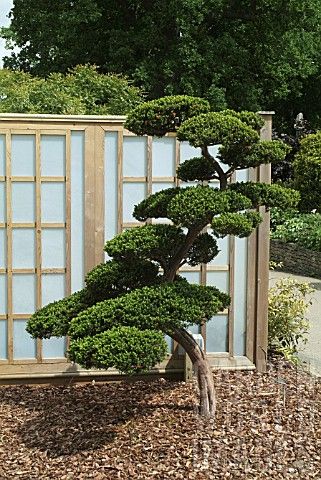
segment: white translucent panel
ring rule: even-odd
[[[175,176],[176,164],[175,165],[176,149],[176,137],[164,137],[162,138],[154,138],[152,146],[152,171],[153,177],[161,176]]]
[[[43,223],[65,223],[65,208],[66,204],[65,193],[65,183],[60,183],[51,182],[49,183],[42,183],[41,194],[41,215]]]
[[[118,137],[117,132],[107,132],[105,139],[105,240],[108,240],[114,237],[117,233],[118,188],[117,169],[117,159]]]
[[[65,356],[66,345],[66,341],[65,337],[58,338],[56,337],[52,337],[54,338],[47,339],[43,339],[42,344],[42,348],[43,358],[47,359],[54,358],[64,358]]]
[[[11,158],[11,176],[34,176],[36,170],[35,163],[35,135],[12,135]]]
[[[181,271],[178,273],[190,283],[193,284],[200,284],[200,271]]]
[[[65,274],[42,274],[42,305],[44,306],[54,301],[59,300],[65,297]]]
[[[236,355],[245,355],[246,341],[246,337],[247,297],[247,239],[235,238],[235,277],[234,300],[235,304],[234,315],[234,351]]]
[[[6,144],[5,135],[1,134],[0,135],[0,176],[5,176],[6,174]]]
[[[14,314],[32,314],[36,309],[36,276],[32,274],[14,274],[12,282],[13,311]]]
[[[65,230],[61,229],[43,229],[41,237],[42,241],[42,268],[65,268],[66,264],[65,259],[66,255],[65,234]]]
[[[66,141],[65,136],[61,135],[41,135],[41,176],[65,176],[65,165]]]
[[[36,246],[35,230],[30,228],[26,229],[22,228],[20,229],[13,229],[12,234],[13,264],[13,268],[35,268]]]
[[[12,216],[13,222],[20,223],[30,223],[35,222],[35,183],[31,182],[14,182],[12,185]]]
[[[226,293],[230,292],[229,291],[229,272],[225,271],[208,271],[207,274],[207,279],[206,284],[208,285],[217,287],[220,290]]]
[[[224,352],[228,351],[228,315],[217,315],[212,318],[206,325],[206,353]]]
[[[7,247],[6,230],[2,228],[0,228],[0,268],[5,268],[6,266],[7,260],[6,256],[7,252]]]
[[[182,163],[186,160],[195,157],[200,157],[201,155],[201,150],[202,149],[193,147],[187,142],[181,142],[180,145],[180,163]]]
[[[214,157],[218,157],[217,156],[219,153],[219,149],[220,145],[213,145],[215,146],[210,146],[208,149],[210,154]],[[223,163],[219,162],[223,170],[223,171],[227,171],[230,167],[230,166]]]
[[[152,193],[155,193],[162,190],[171,188],[175,187],[175,183],[173,182],[160,182],[162,183],[157,182],[152,184]]]
[[[6,221],[6,187],[5,182],[0,181],[0,223],[5,223]]]
[[[5,320],[0,320],[0,359],[7,359],[7,321]]]
[[[222,238],[216,238],[219,250],[220,250],[218,254],[210,263],[210,264],[221,265],[228,265],[229,261],[229,236]],[[211,230],[209,230],[209,233],[211,233]]]
[[[0,274],[0,314],[2,315],[7,314],[7,279],[6,275],[2,274]]]
[[[249,171],[248,169],[244,169],[236,172],[236,181],[239,182],[247,182],[249,179]]]
[[[142,177],[147,175],[147,137],[128,137],[124,136],[123,143],[123,174],[126,178],[126,176]]]
[[[201,327],[198,325],[192,325],[187,327],[187,330],[193,334],[199,334],[201,331]]]
[[[27,359],[36,357],[36,340],[32,338],[28,332],[26,331],[26,327],[27,321],[21,320],[14,320],[13,325],[13,353],[14,359]]]
[[[168,352],[170,355],[173,351],[173,339],[170,337],[166,335],[165,338],[166,343],[167,343],[168,348]]]
[[[125,183],[123,186],[123,222],[129,222],[136,221],[132,215],[134,208],[134,206],[141,202],[146,196],[147,187],[145,183]]]
[[[83,287],[84,279],[84,132],[72,132],[71,135],[71,288],[72,292],[79,290]]]
[[[208,183],[211,188],[215,189],[219,189],[220,185],[220,182],[217,180],[213,180]]]

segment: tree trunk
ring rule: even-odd
[[[214,417],[216,409],[216,404],[214,382],[212,372],[208,361],[204,353],[191,335],[185,329],[177,329],[172,337],[183,347],[191,359],[197,379],[199,388],[200,400],[199,412],[201,416],[208,417]]]

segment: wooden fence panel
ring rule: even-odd
[[[177,165],[200,152],[186,143],[179,144],[173,134],[163,138],[137,137],[123,129],[124,118],[54,117],[22,116],[6,115],[0,121],[0,379],[33,376],[72,375],[93,375],[67,362],[64,356],[67,345],[67,339],[33,340],[25,331],[26,322],[35,309],[83,288],[84,274],[107,257],[103,251],[104,242],[123,230],[141,225],[132,216],[133,206],[150,194],[177,185],[188,186],[176,178]],[[208,355],[213,366],[223,368],[253,368],[256,361],[262,371],[265,367],[267,279],[268,240],[266,236],[268,221],[267,217],[264,225],[248,239],[219,238],[220,253],[210,264],[197,267],[183,267],[181,274],[193,283],[215,285],[232,295],[231,307],[213,318],[206,326],[190,328],[195,333],[202,333]],[[169,356],[159,369],[181,369],[183,365],[182,351],[168,338]],[[234,180],[243,181],[250,179],[269,181],[269,170],[265,167],[258,171],[239,171]],[[267,123],[263,133],[264,139],[270,136],[271,114],[266,114]]]

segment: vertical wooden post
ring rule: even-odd
[[[88,126],[85,131],[85,274],[103,260],[104,232],[104,130],[99,126]]]
[[[270,217],[269,213],[265,211],[265,207],[260,207],[260,212],[263,217],[263,221],[258,229],[257,238],[257,250],[258,254],[257,273],[257,311],[256,334],[255,362],[258,372],[266,372],[268,332],[268,300],[269,278],[269,246],[270,224]],[[261,140],[270,140],[272,137],[272,120],[273,112],[262,112],[261,115],[265,122],[260,134]],[[271,167],[269,164],[259,166],[258,180],[261,182],[271,183]]]

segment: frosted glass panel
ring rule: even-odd
[[[62,299],[65,295],[65,274],[43,274],[42,277],[42,305],[44,306],[54,301]]]
[[[6,256],[7,252],[6,247],[6,231],[7,230],[0,228],[0,268],[5,268],[6,266]]]
[[[123,176],[130,176],[139,177],[147,175],[147,137],[124,137],[123,142]]]
[[[36,309],[36,276],[32,274],[14,274],[12,284],[13,282],[13,312],[16,314],[32,314]]]
[[[180,151],[181,163],[186,160],[195,157],[200,157],[201,155],[201,150],[202,149],[193,147],[187,142],[181,142],[180,145]]]
[[[65,239],[65,230],[61,229],[54,229],[42,229],[42,264],[43,268],[65,268],[65,256],[66,252]]]
[[[13,268],[35,268],[36,244],[35,233],[35,229],[13,229],[12,236],[13,234]]]
[[[66,341],[64,337],[60,338],[55,337],[53,338],[47,339],[43,339],[42,345],[43,351],[43,358],[65,358]]]
[[[123,186],[123,222],[129,222],[136,221],[132,215],[135,205],[141,202],[146,196],[146,183],[125,183]]]
[[[249,177],[249,170],[247,169],[243,169],[245,170],[240,170],[236,172],[236,181],[240,182],[244,182],[248,181]]]
[[[207,274],[207,285],[214,286],[216,287],[220,290],[226,293],[228,293],[229,289],[229,272],[225,271],[208,271]]]
[[[36,358],[36,340],[32,338],[29,334],[25,329],[26,327],[27,321],[21,320],[14,320],[13,327],[13,349],[14,359],[21,359]]]
[[[220,251],[216,257],[210,262],[210,264],[221,265],[227,265],[229,262],[229,237],[225,237],[223,238],[216,238],[217,243]],[[211,233],[211,231],[209,228],[209,233]]]
[[[5,183],[0,181],[0,223],[5,223],[6,219],[6,192]]]
[[[12,214],[13,222],[20,223],[30,223],[35,222],[35,183],[29,182],[14,182],[12,185]],[[51,201],[53,204],[52,199],[51,197]]]
[[[65,223],[65,183],[52,183],[42,183],[41,193],[42,191],[41,205],[42,213],[41,211],[42,218],[42,222],[47,223]]]
[[[71,135],[71,266],[71,288],[72,292],[79,290],[83,287],[84,277],[84,132],[72,132]]]
[[[7,321],[5,320],[0,320],[0,359],[7,359]]]
[[[7,314],[7,288],[6,290],[7,284],[6,275],[2,274],[0,274],[0,314],[2,315]]]
[[[200,282],[200,271],[182,271],[178,274],[184,278],[186,278],[187,281],[192,284],[199,284]]]
[[[158,182],[152,184],[152,193],[155,193],[162,190],[172,188],[176,186],[174,182],[166,182],[158,183]]]
[[[35,135],[12,135],[12,140],[11,167],[11,174],[14,176],[35,176]]]
[[[162,176],[175,176],[175,163],[176,143],[176,139],[172,137],[165,137],[163,138],[154,138],[152,146],[152,167],[153,177]]]
[[[107,132],[105,139],[105,240],[108,240],[114,237],[117,233],[117,202],[118,192],[117,169],[117,155],[118,139],[117,132],[113,133]]]
[[[235,238],[235,279],[234,298],[235,306],[234,329],[234,350],[236,355],[245,355],[246,341],[246,314],[247,304],[246,300],[247,296],[247,239]]]
[[[65,136],[43,135],[41,137],[41,176],[65,176],[65,155],[66,143]]]
[[[5,146],[6,144],[5,139],[5,135],[0,135],[0,176],[5,176],[6,174],[6,160],[5,162],[6,156]]]
[[[187,327],[187,330],[193,334],[199,334],[201,331],[201,327],[198,325],[192,325]]]
[[[166,335],[165,338],[166,344],[167,342],[168,349],[168,353],[170,353],[170,355],[173,351],[173,339],[170,337]]]
[[[228,351],[228,315],[219,315],[213,317],[206,325],[206,349],[207,353],[224,352]]]

